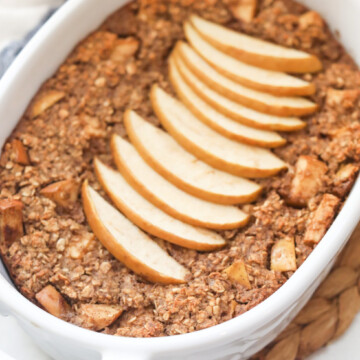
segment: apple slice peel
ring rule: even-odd
[[[218,170],[201,161],[183,148],[167,133],[151,124],[139,116],[136,112],[129,110],[125,112],[124,121],[126,129],[131,141],[145,161],[162,176],[179,188],[193,195],[212,202],[224,204],[234,204],[250,202],[256,199],[261,191],[261,187],[254,182]]]
[[[282,72],[267,70],[244,63],[230,56],[213,46],[200,36],[190,22],[184,23],[184,29],[187,39],[197,53],[218,71],[227,77],[238,82],[243,85],[258,90],[281,96],[305,96],[315,94],[315,88],[314,84],[308,82]]]
[[[217,249],[222,247],[227,244],[224,239],[217,233],[204,229],[195,227],[180,221],[168,215],[148,201],[133,189],[119,172],[112,169],[95,158],[94,165],[97,177],[103,188],[119,210],[130,220],[140,228],[150,234],[180,246],[201,251],[208,251]]]
[[[287,142],[278,133],[254,128],[235,121],[225,116],[209,105],[195,93],[182,77],[175,64],[173,59],[170,59],[169,64],[169,74],[171,82],[176,91],[178,96],[189,110],[200,120],[213,129],[226,137],[244,143],[269,148],[273,148],[281,146]]]
[[[301,73],[316,72],[322,70],[322,63],[317,57],[302,51],[285,47],[247,35],[235,31],[210,21],[208,21],[193,14],[190,18],[191,23],[201,35],[214,46],[226,53],[242,61],[252,65],[271,70],[295,73]]]
[[[193,196],[181,190],[169,182],[149,166],[143,159],[132,145],[117,135],[114,135],[111,142],[112,153],[116,164],[119,170],[129,183],[145,198],[163,211],[176,218],[181,221],[194,225],[214,229],[233,229],[246,225],[250,217],[235,206],[222,205],[209,202]]]
[[[171,135],[187,150],[203,161],[214,167],[232,174],[249,178],[259,178],[271,176],[276,174],[287,166],[284,162],[268,150],[261,148],[239,143],[223,136],[219,134],[204,124],[199,120],[180,102],[168,94],[155,84],[151,91],[151,100],[155,112],[162,124]]]
[[[267,93],[249,88],[238,83],[221,74],[188,45],[184,43],[180,43],[179,52],[182,56],[182,59],[191,72],[195,75],[211,88],[220,94],[247,107],[257,111],[272,115],[283,116],[301,116],[310,114],[316,111],[319,107],[315,103],[306,98],[299,97],[277,96]]]
[[[188,270],[178,263],[171,257],[158,245],[149,237],[134,225],[112,206],[106,201],[85,181],[82,188],[82,196],[85,213],[89,224],[96,236],[113,256],[137,274],[152,282],[157,282],[166,284],[173,283],[184,283],[189,273]]]

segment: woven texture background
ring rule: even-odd
[[[57,9],[57,5],[61,4],[65,0],[0,0],[0,45],[5,44],[5,47],[0,46],[0,78],[15,58],[26,44],[38,30],[49,18]],[[15,37],[18,40],[12,41]],[[30,26],[31,31],[28,30]]]
[[[357,314],[360,310],[359,280],[360,270],[360,225],[358,225],[347,245],[337,261],[332,271],[320,286],[309,302],[286,329],[281,333],[275,341],[254,357],[254,360],[288,360],[303,359],[329,343],[334,341],[343,335],[349,327]],[[360,358],[360,354],[354,354],[354,360]]]

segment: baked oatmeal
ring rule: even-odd
[[[0,165],[0,252],[11,277],[22,294],[54,315],[83,327],[109,334],[137,337],[152,337],[182,334],[210,327],[238,316],[260,303],[280,287],[304,261],[324,235],[347,196],[356,178],[360,162],[359,135],[360,71],[318,14],[291,0],[258,0],[256,11],[252,6],[245,12],[239,12],[238,0],[182,0],[164,1],[138,0],[121,8],[76,47],[54,75],[44,83],[3,148]],[[190,274],[186,283],[167,285],[149,282],[134,273],[112,256],[94,235],[85,217],[80,192],[80,184],[87,179],[93,188],[111,202],[97,180],[93,165],[94,156],[114,168],[109,139],[114,133],[128,139],[124,123],[124,112],[130,108],[154,125],[162,126],[151,105],[149,94],[152,85],[157,84],[169,94],[176,95],[169,79],[168,68],[169,56],[178,40],[185,40],[183,24],[191,14],[197,14],[206,19],[243,33],[284,46],[302,50],[317,56],[323,64],[323,70],[315,73],[306,73],[297,77],[314,84],[317,92],[309,98],[320,106],[316,113],[303,117],[307,127],[294,132],[281,132],[281,136],[288,141],[284,146],[273,149],[273,153],[290,166],[275,176],[256,180],[263,188],[262,194],[252,203],[241,206],[251,217],[249,223],[241,229],[217,231],[228,242],[222,249],[209,252],[195,251],[152,237],[169,255],[188,270]],[[287,248],[289,239],[295,242],[295,262],[289,264],[277,263]],[[55,300],[57,307],[44,307]]]

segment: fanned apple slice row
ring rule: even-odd
[[[226,77],[220,73],[210,65],[188,45],[181,43],[181,49],[180,53],[184,62],[193,73],[210,87],[222,95],[231,99],[245,106],[264,113],[281,116],[300,116],[310,114],[316,111],[319,106],[306,98],[298,97],[285,97],[275,96],[268,93],[258,91],[244,86]]]
[[[214,108],[200,98],[185,82],[177,69],[172,58],[169,63],[169,69],[171,82],[181,100],[192,112],[200,120],[216,131],[229,138],[238,141],[248,144],[269,148],[278,147],[284,145],[287,141],[278,134],[279,133],[254,128],[238,123],[215,110]]]
[[[182,103],[166,93],[166,92],[156,85],[154,85],[151,91],[151,97],[152,105],[156,114],[167,131],[187,150],[203,161],[214,167],[238,176],[253,178],[260,178],[274,175],[286,167],[285,163],[268,150],[240,143],[227,138],[216,132],[196,118]]]
[[[89,224],[96,236],[112,255],[137,274],[153,282],[166,283],[185,283],[188,272],[183,266],[178,263],[150,238],[127,219],[118,211],[101,197],[86,181],[83,185],[82,190],[82,194],[84,209]]]
[[[140,228],[149,233],[160,238],[183,247],[201,251],[208,251],[217,249],[223,247],[226,243],[224,239],[217,233],[204,229],[195,227],[180,221],[168,215],[149,202],[132,188],[120,173],[110,168],[97,159],[95,159],[95,170],[98,178],[103,188],[119,210],[131,221]]]
[[[261,191],[261,187],[257,184],[251,181],[218,170],[201,161],[188,152],[175,141],[170,135],[143,119],[133,111],[128,110],[125,114],[124,119],[127,132],[132,142],[140,154],[150,166],[165,178],[181,189],[193,195],[208,201],[224,204],[233,204],[250,202],[256,199]]]
[[[246,107],[223,96],[210,88],[190,71],[182,59],[182,54],[185,54],[187,48],[191,50],[186,43],[179,43],[171,59],[175,64],[179,73],[191,89],[201,98],[221,113],[238,122],[246,125],[260,129],[267,130],[294,131],[304,128],[306,123],[295,117],[281,117],[262,113]],[[173,66],[170,60],[170,67]]]
[[[249,65],[234,58],[219,50],[203,39],[190,23],[186,22],[184,25],[184,29],[187,40],[198,53],[205,60],[210,64],[218,71],[227,77],[238,82],[243,85],[261,91],[267,92],[276,95],[288,96],[311,95],[315,93],[315,86],[311,83],[282,72],[268,70]]]
[[[243,226],[248,222],[249,216],[234,206],[216,204],[202,200],[187,193],[181,190],[169,182],[149,166],[130,143],[124,140],[119,135],[114,135],[111,142],[112,151],[115,162],[120,171],[127,181],[144,197],[160,209],[165,212],[181,221],[198,226],[215,229],[231,229]]]
[[[322,63],[317,57],[299,50],[288,48],[265,41],[235,31],[218,24],[208,21],[193,14],[190,18],[191,23],[203,38],[222,51],[246,63],[263,68],[276,71],[280,71],[294,73],[302,73],[315,72],[322,69]]]

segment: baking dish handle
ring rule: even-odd
[[[118,351],[113,350],[111,351],[107,350],[107,351],[102,352],[102,356],[101,360],[150,360],[152,356],[145,354],[138,354]]]

